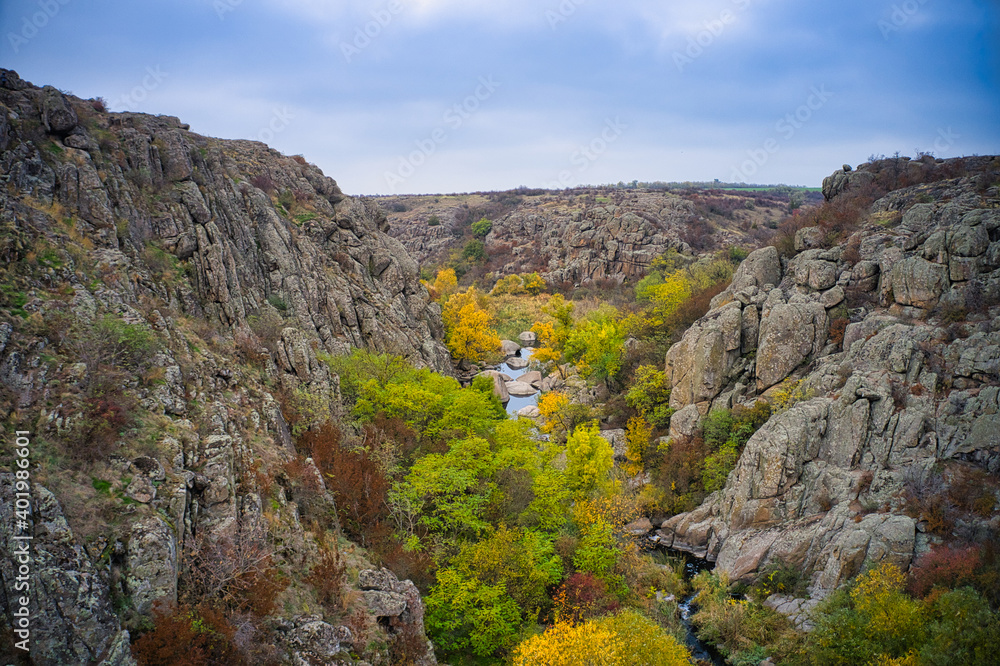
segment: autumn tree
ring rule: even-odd
[[[545,366],[556,365],[564,362],[563,349],[573,327],[573,317],[574,303],[566,301],[562,294],[553,294],[542,311],[552,318],[552,322],[538,322],[530,329],[537,335],[538,345],[532,355],[533,360]]]
[[[545,282],[537,272],[523,275],[523,287],[527,293],[533,296],[540,294],[545,290],[546,286]]]
[[[156,609],[153,620],[153,628],[141,636],[131,648],[137,663],[141,666],[239,666],[249,663],[237,648],[234,642],[236,631],[223,612],[208,604],[193,606],[183,604],[176,608],[161,606]]]
[[[550,391],[540,396],[538,403],[541,418],[540,429],[543,433],[557,436],[566,434],[572,426],[567,419],[567,415],[570,402],[569,398],[566,394],[556,391]]]
[[[579,664],[600,664],[610,666],[688,666],[690,657],[688,650],[661,627],[636,611],[626,610],[620,613],[575,625],[568,623],[558,623],[543,634],[532,637],[521,643],[514,651],[513,666],[575,666]]]
[[[665,372],[654,365],[640,365],[635,371],[632,381],[625,394],[625,403],[640,415],[646,417],[650,423],[658,428],[664,428],[668,426],[673,412],[670,408],[670,381]]]
[[[438,271],[434,282],[431,286],[431,291],[434,298],[446,298],[457,291],[457,277],[454,269],[448,268]]]
[[[617,310],[610,306],[605,306],[574,326],[570,331],[563,347],[563,352],[566,360],[575,364],[582,376],[605,380],[617,377],[621,369],[625,337]]]
[[[905,594],[904,589],[906,578],[897,566],[888,562],[883,562],[858,578],[848,592],[838,591],[820,606],[817,625],[810,635],[814,663],[872,664],[905,657],[912,648],[920,646],[926,638],[926,618],[922,605]]]
[[[631,418],[628,422],[626,430],[626,457],[628,461],[625,468],[628,473],[633,475],[638,474],[642,471],[644,457],[649,446],[652,432],[651,426],[642,416]]]
[[[664,276],[662,284],[656,285],[649,290],[649,299],[657,316],[664,319],[668,318],[679,308],[682,303],[690,298],[692,293],[692,287],[691,282],[685,271],[679,270]]]
[[[491,317],[480,300],[481,295],[473,286],[465,292],[455,294],[448,298],[443,307],[442,317],[446,330],[446,343],[449,349],[456,358],[480,362],[498,360],[501,346],[500,339],[491,327]]]
[[[524,282],[520,275],[512,274],[501,278],[496,282],[489,295],[495,296],[505,294],[512,295],[520,295],[526,293],[524,286]]]

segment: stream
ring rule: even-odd
[[[531,396],[523,397],[511,396],[506,406],[506,411],[511,415],[515,415],[519,409],[532,405],[538,405],[539,392],[537,392]],[[506,361],[498,366],[497,370],[509,376],[515,381],[531,368],[515,369],[509,368]],[[525,360],[530,361],[533,350],[528,347],[523,347],[516,355]]]
[[[716,650],[702,642],[697,636],[690,618],[694,614],[696,594],[691,594],[683,599],[679,604],[681,618],[687,632],[686,643],[691,652],[693,658],[700,663],[709,663],[715,666],[726,666],[726,662]],[[675,557],[682,557],[685,563],[684,568],[684,579],[689,582],[695,576],[702,571],[714,569],[714,564],[703,559],[694,557],[688,553],[667,549],[662,549],[668,554]]]
[[[683,599],[679,604],[682,622],[686,630],[686,644],[697,663],[708,663],[714,666],[726,666],[726,662],[718,652],[701,641],[697,636],[690,618],[695,612],[695,595],[691,594]],[[669,549],[660,549],[673,557],[682,557],[684,561],[684,579],[689,582],[701,571],[714,569],[714,564],[686,553]],[[537,405],[540,394],[537,392],[531,396],[523,397],[511,396],[505,407],[508,414],[515,416],[518,410],[530,405]],[[496,367],[498,371],[507,375],[516,380],[529,370],[529,368],[513,369],[505,362]],[[524,346],[516,355],[527,361],[530,361],[533,349]]]

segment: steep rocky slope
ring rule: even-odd
[[[31,582],[33,664],[129,664],[127,626],[147,626],[154,603],[175,601],[192,553],[251,547],[288,580],[300,580],[328,535],[315,521],[332,513],[332,500],[309,460],[297,478],[285,471],[296,450],[280,405],[298,404],[299,415],[336,407],[340,382],[319,357],[357,347],[389,351],[447,373],[450,357],[442,344],[439,312],[418,280],[416,263],[393,237],[378,205],[342,195],[336,183],[300,157],[284,157],[261,143],[203,138],[172,117],[102,112],[101,104],[26,83],[12,71],[0,70],[0,286],[0,408],[10,441],[14,430],[30,431],[33,495],[29,532],[34,536]],[[307,588],[291,586],[265,625],[281,639],[275,650],[298,663],[328,663],[356,648],[347,632],[304,610],[318,607]],[[384,573],[364,587],[373,614],[422,635],[422,608],[415,588]],[[1,474],[2,540],[0,605],[7,623],[16,604],[12,473]],[[2,464],[13,472],[13,450],[5,446]]]
[[[468,226],[485,216],[493,222],[491,231],[483,238],[488,270],[499,276],[515,273],[538,272],[551,283],[579,284],[602,279],[629,281],[643,277],[653,260],[671,248],[686,252],[726,248],[736,244],[755,248],[759,242],[753,230],[773,226],[787,214],[790,193],[707,190],[686,190],[679,194],[665,191],[589,188],[559,192],[532,190],[475,195],[387,197],[380,201],[389,212],[390,233],[404,244],[422,264],[441,264],[468,241]],[[427,224],[434,217],[438,224]],[[797,192],[799,198],[809,193]]]
[[[1000,478],[1000,206],[1000,157],[885,162],[837,172],[824,183],[824,194],[833,201],[871,185],[880,170],[898,169],[902,186],[875,201],[853,233],[839,244],[824,246],[825,231],[803,228],[795,236],[796,254],[788,259],[770,247],[753,252],[740,266],[731,286],[713,301],[714,308],[669,351],[665,365],[673,386],[671,435],[676,439],[695,436],[699,418],[714,408],[753,403],[757,397],[791,392],[798,401],[774,416],[751,438],[724,487],[694,511],[669,518],[657,533],[662,544],[712,559],[735,578],[746,577],[774,562],[785,562],[809,574],[813,597],[820,597],[857,574],[865,563],[888,559],[904,568],[931,543],[955,539],[977,540],[1000,529],[998,482]],[[935,182],[920,183],[936,169]],[[959,176],[940,179],[947,170]]]

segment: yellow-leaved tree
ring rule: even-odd
[[[457,291],[457,277],[453,268],[439,270],[434,282],[430,287],[433,298],[446,298]]]
[[[569,428],[569,423],[567,419],[567,413],[570,403],[568,396],[560,392],[552,391],[541,395],[538,406],[542,420],[539,428],[544,434],[558,435],[566,432]]]
[[[495,284],[490,293],[491,296],[495,296],[507,294],[510,295],[518,295],[526,293],[523,280],[521,276],[516,274],[512,274],[499,279]]]
[[[650,290],[650,297],[655,315],[660,318],[667,319],[676,311],[679,306],[691,297],[691,284],[685,270],[678,270],[665,276],[662,284],[657,285]]]
[[[523,285],[526,292],[531,295],[537,295],[544,291],[546,286],[545,282],[537,272],[523,275]]]
[[[557,365],[564,362],[564,348],[573,328],[573,317],[574,303],[566,301],[562,294],[554,294],[543,308],[544,312],[552,317],[554,321],[550,322],[538,322],[530,329],[537,335],[538,345],[532,355],[532,360],[547,368],[553,364]]]
[[[442,311],[442,318],[446,331],[446,344],[455,358],[481,362],[494,362],[500,359],[501,341],[491,326],[491,317],[480,302],[483,297],[473,286],[465,292],[457,293],[447,298]]]
[[[629,609],[616,614],[578,624],[558,623],[543,634],[531,637],[516,647],[513,657],[513,666],[576,666],[580,664],[599,664],[603,666],[687,666],[690,662],[689,650],[661,627],[636,611]]]
[[[633,475],[639,474],[643,469],[643,458],[650,443],[652,427],[642,416],[631,417],[628,422],[626,430],[626,457],[628,461],[624,467],[627,473]]]

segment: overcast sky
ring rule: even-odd
[[[352,194],[455,192],[632,181],[730,180],[815,186],[842,163],[859,164],[873,154],[932,152],[937,156],[1000,153],[1000,15],[997,0],[844,0],[835,3],[794,0],[703,0],[696,2],[637,0],[384,0],[341,2],[318,0],[0,0],[0,63],[37,85],[50,84],[85,98],[103,96],[113,111],[131,110],[178,116],[196,132],[217,137],[262,139],[285,154],[303,154]]]

